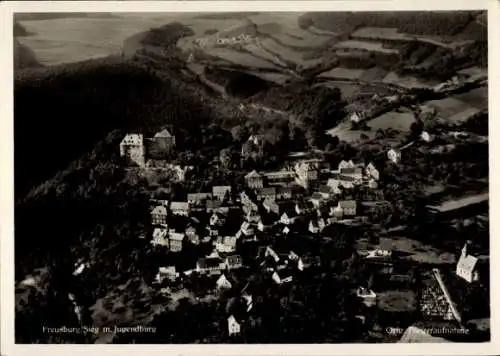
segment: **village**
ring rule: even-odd
[[[378,232],[369,234],[368,238],[360,239],[366,226],[376,226],[390,208],[389,202],[382,200],[360,200],[358,191],[376,191],[383,182],[383,175],[373,162],[357,162],[342,160],[334,168],[318,159],[298,158],[294,164],[275,171],[248,171],[244,177],[244,185],[213,185],[211,190],[189,192],[184,199],[175,201],[152,198],[150,202],[151,228],[139,237],[148,240],[159,251],[164,251],[166,262],[158,267],[155,288],[175,299],[190,295],[195,302],[231,295],[232,304],[226,308],[227,336],[236,338],[247,329],[256,328],[251,316],[256,300],[263,300],[254,281],[265,279],[281,288],[306,281],[316,268],[324,264],[322,249],[327,245],[339,250],[333,259],[355,262],[357,268],[366,271],[354,279],[360,282],[351,290],[357,310],[349,317],[371,335],[375,334],[384,340],[387,328],[403,327],[408,332],[388,335],[394,338],[411,338],[411,333],[415,333],[415,323],[426,322],[425,327],[442,325],[458,330],[454,336],[461,337],[469,333],[470,319],[481,319],[476,316],[464,318],[459,309],[464,309],[463,301],[454,300],[447,286],[462,283],[474,287],[487,277],[488,259],[474,252],[469,240],[464,244],[452,262],[443,264],[421,263],[404,257],[397,249],[397,243]],[[144,170],[168,169],[174,171],[178,181],[188,180],[191,167],[183,167],[166,164],[160,168],[147,160],[147,144],[171,153],[175,149],[176,138],[167,128],[150,139],[135,133],[127,134],[120,144],[120,155],[126,159],[129,165]],[[398,165],[405,164],[405,149],[420,142],[427,144],[435,138],[424,130],[418,139],[398,148],[390,148],[384,153],[389,164]],[[242,149],[242,156],[249,154],[245,150],[259,146],[260,135],[251,135]],[[356,123],[360,118],[355,114],[349,120]],[[387,314],[374,313],[378,309]]]

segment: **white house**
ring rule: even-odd
[[[361,120],[361,116],[356,112],[352,112],[349,118],[349,120],[353,123],[359,123]]]
[[[174,231],[170,230],[169,233],[169,237],[170,251],[174,252],[178,252],[182,251],[183,247],[183,243],[185,236],[183,233],[178,233]]]
[[[426,131],[422,131],[421,135],[420,133],[420,137],[423,141],[427,142],[431,142],[434,138],[435,137]]]
[[[213,197],[219,200],[223,200],[224,198],[225,197],[231,194],[231,186],[214,186],[213,189],[212,193]]]
[[[291,282],[293,279],[293,277],[289,271],[283,270],[278,273],[276,270],[272,275],[272,278],[275,282],[277,284],[283,284]]]
[[[236,236],[218,236],[215,242],[215,248],[217,252],[223,253],[227,253],[234,252],[236,248],[236,244],[237,238]]]
[[[172,201],[170,205],[170,207],[172,214],[177,215],[188,216],[189,214],[190,209],[189,204],[188,202],[178,202]]]
[[[466,243],[462,249],[461,254],[456,266],[456,275],[462,278],[468,282],[471,283],[479,280],[479,273],[477,269],[477,265],[478,259],[474,256],[468,253],[468,243]]]
[[[164,246],[168,248],[169,247],[169,243],[168,228],[162,227],[155,227],[153,231],[153,238],[150,244]]]
[[[127,134],[123,139],[120,144],[120,156],[125,157],[136,164],[141,167],[145,167],[145,149],[144,142],[142,134]]]
[[[168,267],[160,267],[158,272],[156,276],[156,280],[160,283],[161,283],[166,279],[173,281],[180,275],[176,271],[176,270],[175,266],[170,266]]]
[[[340,186],[341,184],[340,180],[332,178],[329,178],[327,182],[327,186],[330,188],[332,193],[336,195],[340,194],[341,192]]]
[[[163,205],[159,205],[154,208],[151,213],[151,222],[153,225],[162,224],[167,224],[168,213],[167,208]]]
[[[398,150],[394,149],[390,149],[387,154],[389,160],[396,164],[400,162],[401,158],[401,152]]]
[[[380,176],[379,172],[373,164],[374,163],[370,163],[366,166],[365,171],[367,176],[377,181],[377,179],[378,181]]]
[[[315,220],[310,220],[309,224],[308,229],[311,233],[316,234],[320,232],[320,230],[318,224]]]
[[[361,299],[363,303],[364,304],[369,307],[373,306],[376,304],[376,300],[377,296],[375,292],[373,292],[373,290],[363,287],[359,287],[356,292],[357,297]]]
[[[228,319],[228,332],[230,336],[239,334],[241,330],[241,326],[237,321],[233,315],[231,315]]]
[[[216,286],[217,290],[227,290],[232,288],[232,284],[230,282],[223,273],[217,280],[216,282]]]
[[[338,170],[341,171],[343,169],[350,168],[354,168],[355,166],[355,165],[352,160],[347,161],[343,160],[339,163],[338,168]]]
[[[285,225],[291,225],[297,218],[296,212],[292,211],[287,213],[288,212],[283,213],[280,218],[280,222]]]

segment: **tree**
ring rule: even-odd
[[[249,133],[249,131],[247,127],[245,126],[237,125],[231,130],[231,134],[233,138],[233,140],[239,143],[241,143],[248,137]]]

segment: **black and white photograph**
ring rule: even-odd
[[[491,323],[489,177],[488,10],[343,11],[289,11],[198,11],[142,12],[139,5],[136,12],[13,12],[13,58],[14,260],[14,335],[16,344],[329,344],[488,343],[492,340]]]

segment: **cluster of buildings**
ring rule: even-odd
[[[137,133],[130,133],[126,135],[120,143],[119,147],[120,151],[120,156],[128,160],[129,163],[136,165],[140,167],[145,167],[147,163],[148,157],[161,157],[171,153],[175,148],[176,143],[174,134],[173,136],[168,129],[163,129],[155,134],[152,138],[145,138],[143,134]]]

